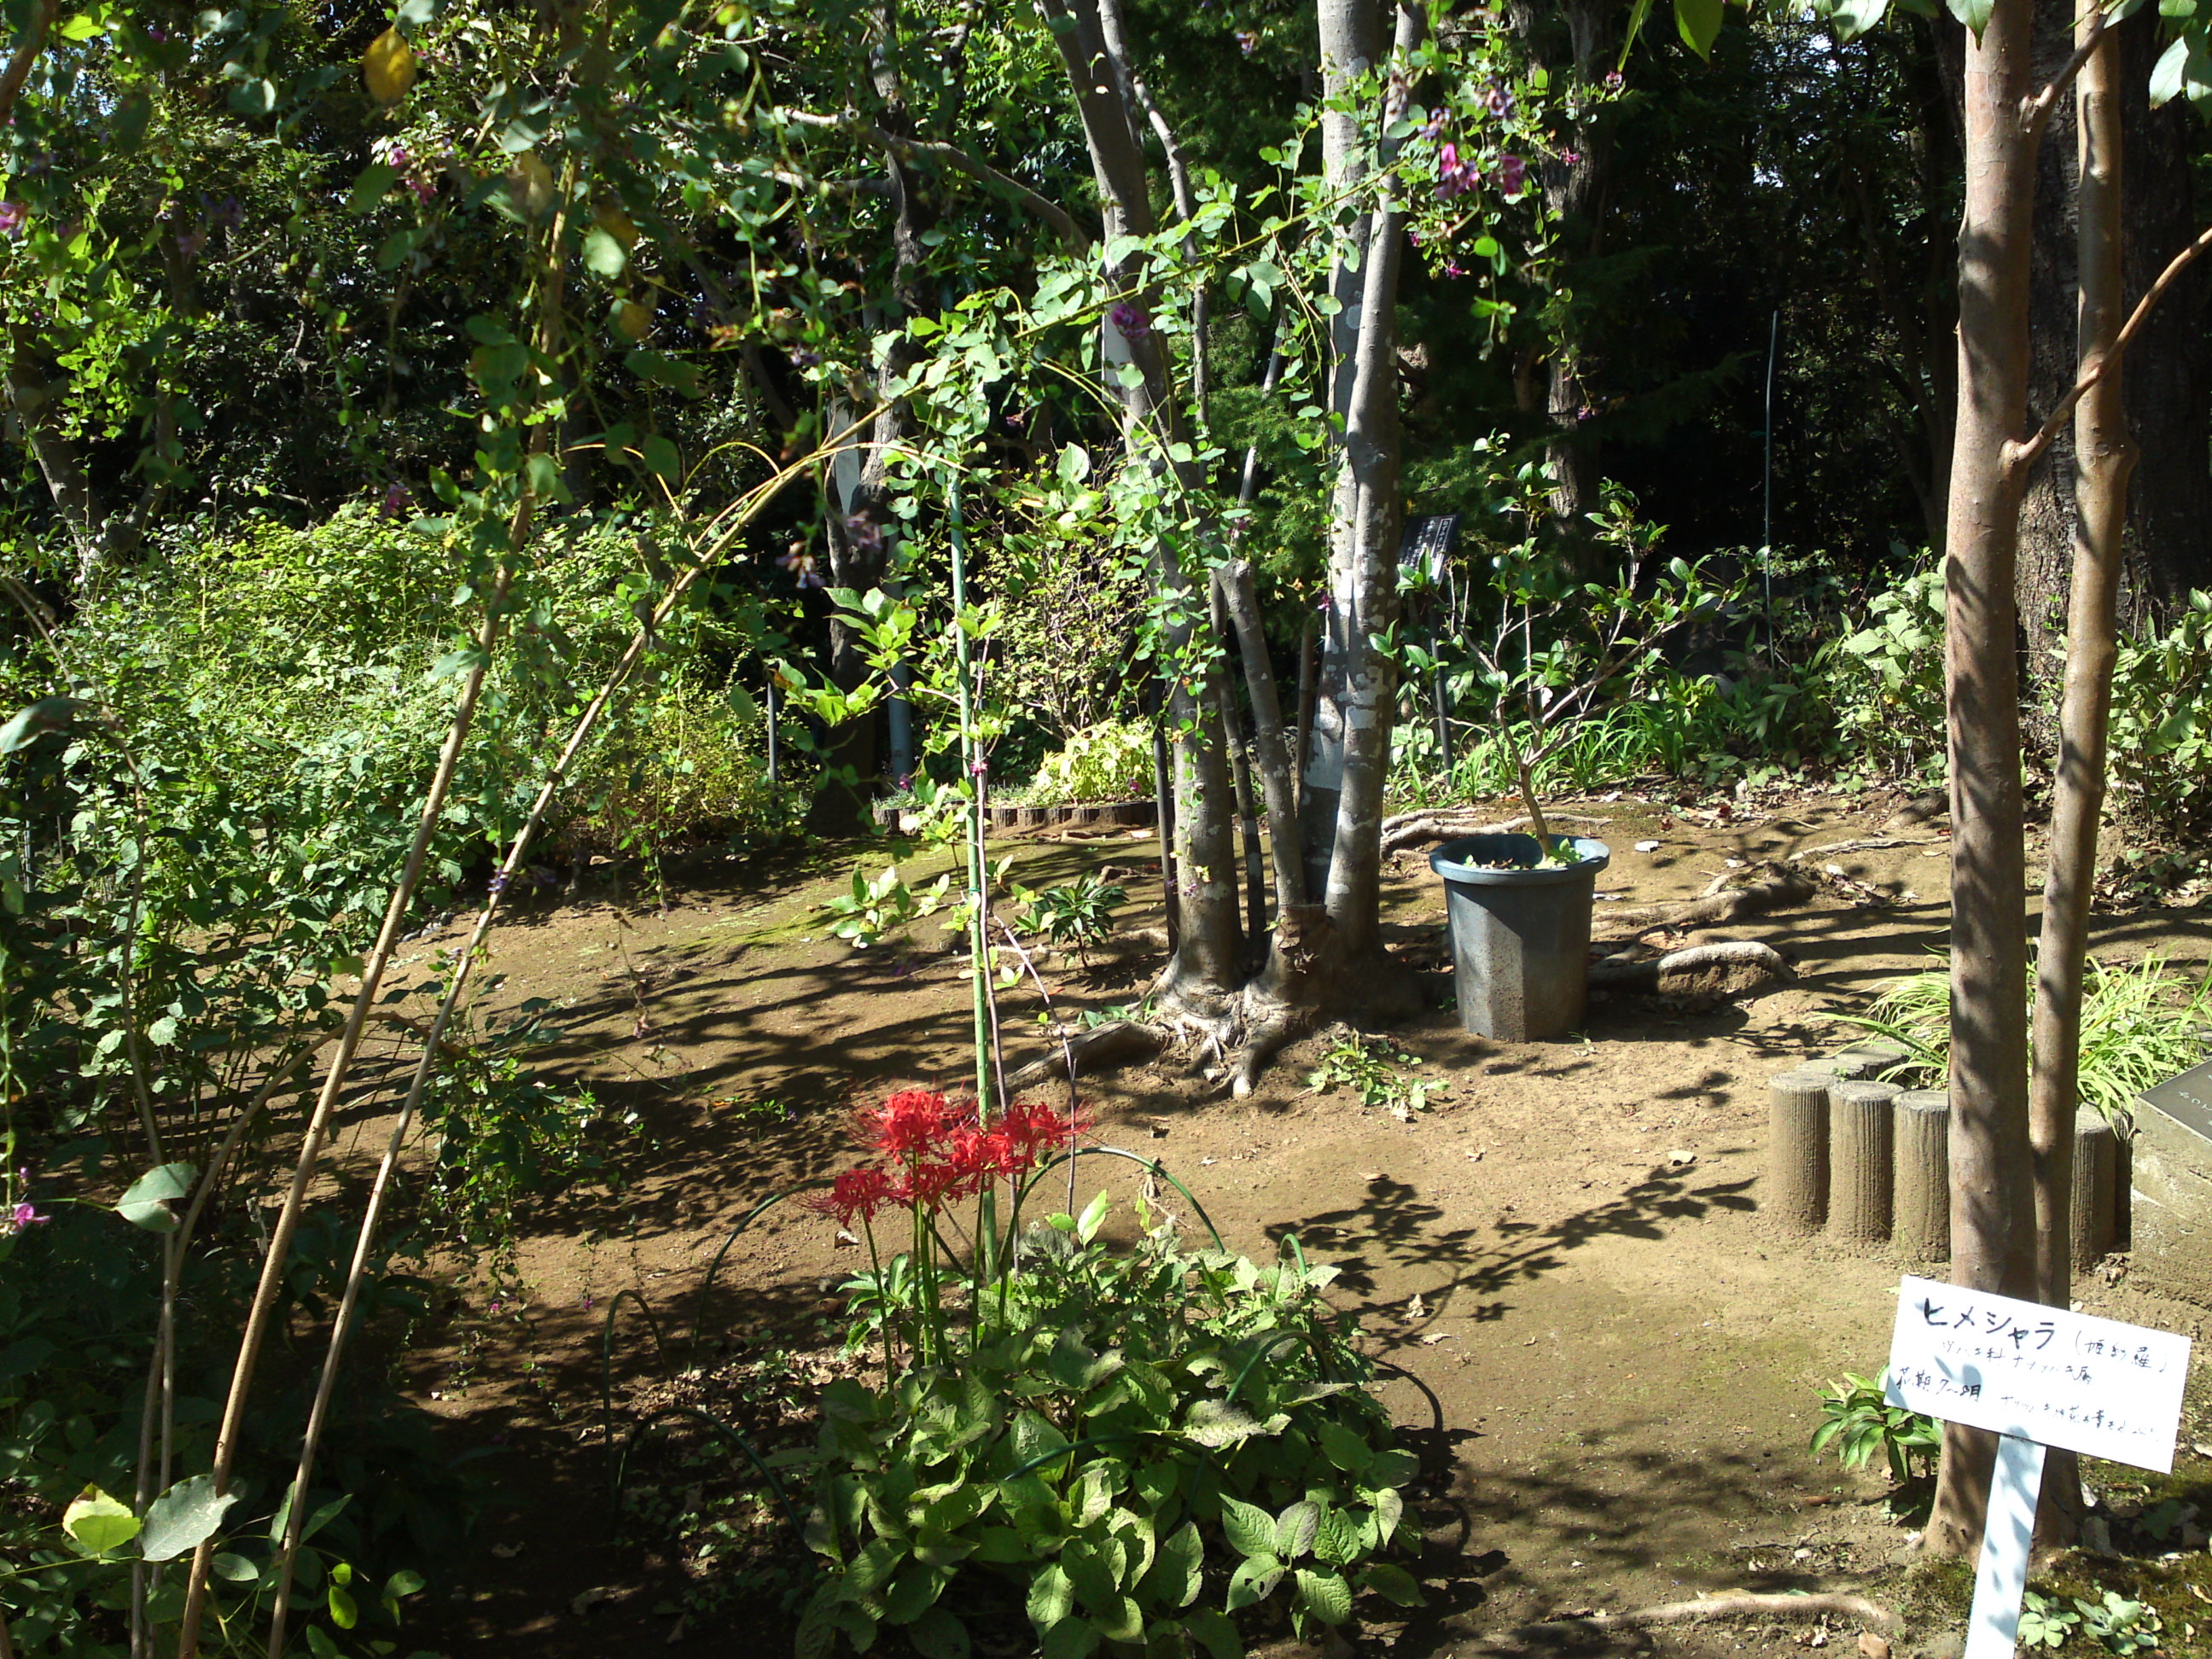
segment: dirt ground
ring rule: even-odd
[[[1893,823],[1899,800],[1818,794],[1675,805],[1630,793],[1576,805],[1572,828],[1610,844],[1598,911],[1698,894],[1734,860],[1788,859],[1838,875],[1811,905],[1714,932],[1776,945],[1796,974],[1763,993],[1706,1004],[1619,996],[1594,1005],[1584,1033],[1547,1045],[1497,1045],[1458,1030],[1446,975],[1431,972],[1431,1012],[1390,1035],[1449,1090],[1407,1121],[1306,1085],[1327,1033],[1288,1050],[1245,1101],[1176,1060],[1085,1083],[1104,1139],[1160,1158],[1192,1188],[1235,1249],[1263,1255],[1287,1234],[1344,1271],[1334,1289],[1395,1374],[1380,1392],[1426,1462],[1421,1492],[1432,1607],[1406,1626],[1358,1632],[1359,1647],[1411,1656],[1604,1649],[1584,1626],[1526,1627],[1570,1613],[1632,1608],[1730,1589],[1855,1590],[1911,1614],[1898,1652],[1945,1652],[1958,1590],[1905,1582],[1910,1516],[1892,1519],[1881,1482],[1810,1455],[1819,1387],[1844,1370],[1880,1371],[1899,1267],[1781,1237],[1760,1216],[1767,1076],[1854,1035],[1835,1019],[1944,944],[1948,855],[1940,823]],[[635,1119],[609,1176],[538,1209],[507,1275],[457,1281],[438,1346],[421,1352],[409,1392],[495,1473],[474,1550],[412,1636],[451,1655],[575,1656],[784,1646],[790,1555],[761,1499],[735,1495],[734,1455],[686,1417],[667,1418],[630,1456],[618,1516],[600,1424],[604,1354],[621,1439],[635,1417],[705,1400],[773,1438],[804,1436],[806,1395],[839,1370],[830,1292],[860,1254],[795,1205],[775,1208],[736,1240],[702,1301],[707,1268],[739,1221],[766,1198],[848,1162],[841,1109],[905,1081],[957,1083],[968,1065],[969,989],[933,920],[868,951],[828,936],[820,903],[884,852],[857,844],[780,861],[717,862],[676,878],[663,908],[634,895],[543,904],[495,934],[498,1008],[550,998],[565,1034],[550,1061]],[[1031,886],[1109,865],[1126,873],[1125,937],[1160,924],[1155,841],[1123,831],[1107,840],[996,842]],[[1710,1655],[1857,1643],[1855,1625],[1806,1620],[1672,1627],[1611,1644]],[[2202,906],[2100,918],[2100,957],[2160,953],[2201,971],[2212,921]],[[1386,896],[1392,946],[1432,968],[1441,957],[1442,890],[1419,850],[1393,860]],[[1158,957],[1135,945],[1042,972],[1062,1016],[1135,1000]],[[2198,1334],[2204,1310],[2138,1291],[2117,1260],[2082,1294],[2090,1310]],[[1004,993],[999,1014],[1016,1059],[1042,1052],[1033,985]],[[934,848],[902,864],[917,888],[953,860]],[[1091,1160],[1082,1178],[1127,1194],[1140,1176],[1100,1176]]]

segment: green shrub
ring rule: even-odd
[[[1869,626],[1835,642],[1816,657],[1814,672],[1827,683],[1844,739],[1872,766],[1881,771],[1915,775],[1940,769],[1945,754],[1944,588],[1940,565],[1914,573],[1867,602]]]
[[[2132,965],[2107,968],[2091,957],[2086,966],[2081,1008],[2078,1092],[2081,1102],[2109,1117],[2129,1109],[2141,1091],[2197,1064],[2212,1052],[2212,970],[2193,985],[2185,976],[2169,973],[2164,958],[2148,955]],[[1950,983],[1948,969],[1937,969],[1889,981],[1865,1015],[1847,1021],[1903,1044],[1907,1057],[1886,1071],[1885,1076],[1917,1087],[1941,1088],[1946,1084],[1950,1039]],[[2032,973],[2027,988],[2032,1012],[2034,984]]]
[[[1844,1468],[1865,1467],[1880,1453],[1885,1459],[1893,1480],[1901,1484],[1931,1469],[1941,1446],[1941,1430],[1935,1419],[1887,1403],[1883,1382],[1846,1372],[1842,1380],[1820,1394],[1823,1419],[1811,1437],[1810,1449],[1816,1453],[1832,1448]]]
[[[1018,798],[1035,805],[1139,798],[1151,793],[1152,750],[1151,727],[1141,721],[1106,721],[1074,732],[1060,749],[1045,757],[1030,783],[1024,787]]]
[[[2166,632],[2122,642],[2115,665],[2110,750],[2112,787],[2121,803],[2141,819],[2179,830],[2198,830],[2212,820],[2212,592],[2192,592],[2179,618]]]

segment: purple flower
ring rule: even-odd
[[[1438,154],[1439,180],[1436,191],[1439,198],[1448,199],[1472,191],[1480,181],[1482,173],[1471,157],[1462,160],[1455,143],[1447,143],[1441,146]]]
[[[1618,89],[1625,85],[1625,77],[1619,70],[1607,73],[1603,82],[1608,89]]]
[[[844,526],[852,544],[856,550],[872,555],[882,550],[884,538],[883,527],[864,511],[848,516],[844,520]]]
[[[1524,188],[1527,167],[1525,161],[1517,155],[1509,154],[1501,157],[1498,165],[1498,181],[1504,193],[1509,199],[1518,197]]]
[[[380,503],[380,510],[382,516],[388,519],[398,519],[405,516],[414,504],[411,492],[401,483],[393,480],[388,486]]]
[[[988,761],[977,760],[970,763],[968,769],[972,775],[980,778],[988,777]]]
[[[161,24],[148,25],[145,32],[149,39],[156,43],[165,43],[168,38],[167,31]]]
[[[1509,118],[1516,108],[1516,101],[1510,94],[1493,83],[1484,93],[1482,100],[1485,106],[1493,117],[1502,119]]]
[[[818,366],[823,362],[819,353],[803,349],[793,349],[787,355],[793,367],[803,369]]]
[[[1256,31],[1241,30],[1235,32],[1234,36],[1243,54],[1248,57],[1251,56],[1260,43],[1260,37]]]
[[[818,572],[816,559],[804,543],[794,543],[787,552],[777,559],[777,564],[794,574],[802,588],[818,588],[826,585]]]
[[[1565,165],[1570,167],[1579,165],[1583,159],[1579,153],[1571,149],[1560,151],[1559,159]]]
[[[1577,423],[1586,422],[1594,417],[1596,412],[1592,407],[1585,404],[1577,410],[1575,418]]]
[[[503,894],[510,886],[510,879],[505,870],[494,872],[489,880],[488,890],[490,894]],[[495,1304],[494,1311],[497,1311]]]
[[[1133,343],[1147,339],[1152,332],[1152,326],[1146,315],[1139,307],[1123,301],[1113,306],[1109,312],[1109,319],[1115,327],[1127,339]]]
[[[1431,114],[1420,130],[1420,137],[1432,143],[1441,137],[1446,120],[1446,113],[1440,109]]]
[[[1450,278],[1465,276],[1468,272],[1455,261],[1447,260],[1444,269],[1444,274]]]
[[[0,236],[14,237],[19,234],[27,216],[27,211],[21,204],[12,201],[0,201]]]
[[[10,1212],[7,1230],[9,1233],[20,1233],[29,1226],[46,1222],[50,1217],[37,1212],[31,1203],[27,1200],[16,1203]]]

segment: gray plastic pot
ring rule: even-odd
[[[1563,837],[1581,857],[1575,865],[1533,864],[1541,852],[1534,836],[1480,835],[1445,842],[1431,853],[1430,864],[1444,880],[1458,1008],[1463,1030],[1505,1042],[1540,1041],[1562,1036],[1583,1026],[1587,1003],[1588,957],[1595,876],[1609,864],[1609,848],[1593,838]],[[1518,861],[1533,867],[1484,867]]]

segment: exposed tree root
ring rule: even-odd
[[[1794,863],[1815,856],[1850,851],[1888,849],[1904,847],[1948,845],[1948,838],[1942,836],[1879,836],[1810,847],[1790,855],[1790,862]]]
[[[1593,963],[1588,975],[1589,988],[1674,995],[1740,994],[1791,976],[1788,962],[1769,945],[1755,941],[1722,941],[1690,947],[1639,962],[1619,956]]]
[[[1116,1020],[1069,1036],[1064,1049],[1059,1047],[1018,1069],[1008,1078],[1007,1087],[1015,1093],[1073,1074],[1093,1073],[1133,1060],[1149,1058],[1159,1052],[1168,1041],[1168,1033],[1147,1023]]]
[[[1574,1632],[1591,1633],[1751,1617],[1779,1617],[1792,1620],[1828,1614],[1859,1621],[1882,1632],[1894,1633],[1903,1623],[1897,1614],[1863,1597],[1847,1594],[1793,1595],[1737,1592],[1612,1613],[1589,1613],[1517,1626],[1510,1633],[1511,1638],[1527,1639]]]
[[[1482,823],[1474,808],[1426,809],[1386,817],[1382,827],[1382,853],[1385,856],[1415,847],[1474,835],[1514,833],[1526,830],[1532,821],[1524,815],[1498,823]],[[1553,823],[1601,826],[1611,821],[1603,817],[1570,814],[1551,813],[1547,816]]]
[[[1819,883],[1803,872],[1777,864],[1762,864],[1723,877],[1723,880],[1765,874],[1759,879],[1717,891],[1711,888],[1697,899],[1667,904],[1600,909],[1594,920],[1599,927],[1641,932],[1662,926],[1676,931],[1720,926],[1806,902],[1819,892]]]

